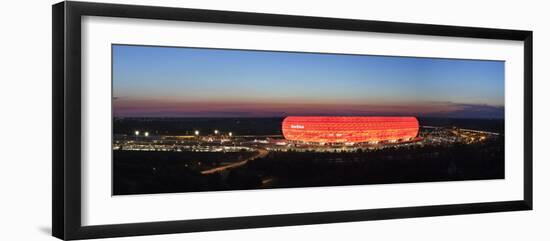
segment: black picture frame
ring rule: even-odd
[[[284,15],[192,9],[80,2],[61,2],[52,6],[53,42],[52,46],[53,112],[53,156],[52,232],[55,237],[66,240],[141,235],[268,227],[389,219],[466,214],[526,210],[531,210],[533,206],[532,177],[532,73],[533,33],[529,31],[406,23]],[[444,205],[322,212],[206,219],[153,222],[121,224],[90,226],[82,226],[81,221],[81,77],[81,16],[95,16],[219,23],[323,29],[438,36],[445,36],[524,41],[524,194],[522,200]]]

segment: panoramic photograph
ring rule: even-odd
[[[504,112],[504,61],[299,52],[129,45],[113,44],[112,52],[112,195],[119,195],[314,187],[499,179],[504,179]]]

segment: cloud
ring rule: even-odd
[[[454,104],[458,109],[453,111],[432,113],[428,116],[442,117],[457,118],[473,118],[494,119],[503,119],[505,111],[504,106],[498,106],[469,104]]]

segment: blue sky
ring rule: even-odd
[[[294,115],[406,115],[474,118],[504,118],[504,61],[492,61],[399,57],[258,51],[113,45],[113,91],[115,116],[239,117],[252,117]]]

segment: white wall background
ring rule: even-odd
[[[534,211],[377,221],[228,231],[122,238],[116,240],[295,240],[299,239],[332,240],[338,239],[353,240],[484,240],[550,240],[549,222],[550,218],[550,165],[546,153],[545,136],[550,135],[546,122],[550,117],[545,104],[549,101],[550,71],[548,67],[550,55],[550,19],[545,1],[480,1],[472,0],[450,1],[424,0],[389,0],[372,2],[345,0],[332,1],[296,0],[273,0],[265,1],[243,0],[221,1],[209,0],[111,0],[107,2],[173,6],[197,8],[335,17],[425,23],[534,30],[534,99],[535,103],[534,136]],[[51,226],[51,6],[55,1],[31,0],[3,2],[0,14],[0,116],[0,240],[55,240],[50,236]]]

